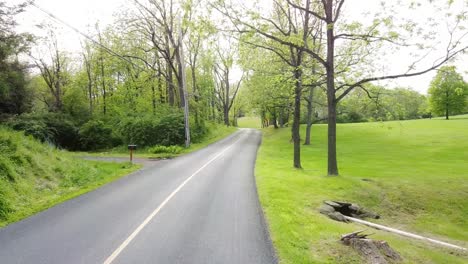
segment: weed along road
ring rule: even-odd
[[[260,143],[261,135],[259,131],[244,129],[202,150],[175,159],[158,162],[124,178],[109,184],[97,190],[68,201],[22,221],[10,225],[0,230],[0,263],[61,263],[244,263],[276,263],[276,259],[263,218],[256,191],[254,175],[254,167],[257,149]]]

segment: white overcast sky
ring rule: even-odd
[[[102,28],[112,23],[114,14],[126,6],[132,6],[132,0],[79,0],[75,1],[63,0],[35,0],[36,4],[56,15],[56,16],[84,32],[89,32],[98,21]],[[20,24],[19,30],[32,32],[39,34],[40,31],[34,25],[45,22],[54,23],[49,17],[40,11],[33,7],[29,7],[18,19]],[[428,85],[436,72],[431,72],[422,76],[400,79],[385,83],[389,87],[409,87],[422,93],[427,93]],[[60,47],[74,53],[80,49],[80,41],[83,38],[70,29],[60,24],[56,24]],[[347,12],[352,17],[360,18],[363,13],[368,12],[372,13],[379,10],[379,0],[347,0],[345,7]],[[382,64],[386,64],[390,73],[400,73],[399,69],[408,67],[408,53],[401,52],[385,58]],[[456,64],[460,72],[464,72],[468,71],[468,65],[458,62]],[[427,14],[415,14],[408,11],[410,16],[424,16]],[[387,0],[387,3],[398,3],[400,0]],[[17,3],[19,0],[5,0],[11,3]],[[268,3],[268,0],[260,0]],[[443,36],[442,32],[439,36]]]

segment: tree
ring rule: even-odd
[[[298,49],[307,54],[323,68],[326,74],[326,84],[328,112],[328,175],[333,176],[339,175],[336,142],[337,105],[350,93],[356,89],[366,90],[365,84],[376,81],[409,77],[420,75],[436,69],[452,59],[457,55],[466,51],[468,47],[464,42],[466,35],[459,30],[465,28],[466,17],[464,8],[458,8],[455,14],[445,16],[448,32],[447,42],[445,46],[444,55],[431,61],[425,61],[431,66],[423,67],[417,67],[432,51],[436,50],[437,40],[431,30],[438,20],[430,16],[425,24],[427,31],[409,18],[403,18],[403,24],[397,21],[398,11],[386,9],[385,2],[381,2],[384,12],[377,12],[368,26],[364,24],[365,19],[351,22],[347,18],[347,12],[345,6],[345,0],[305,0],[301,1],[285,0],[290,8],[297,10],[309,15],[311,20],[318,20],[323,23],[324,47],[324,53],[318,52],[297,36],[285,36],[277,33],[278,25],[275,21],[251,9],[240,12],[220,0],[223,14],[227,15],[237,24],[243,26],[239,31],[253,33],[269,39],[279,44]],[[377,64],[379,56],[388,51],[394,51],[403,48],[416,49],[414,61],[399,73],[389,74],[385,72],[378,72]],[[455,1],[432,1],[425,6],[411,2],[407,8],[413,9],[433,6],[434,10],[448,10]],[[239,19],[239,13],[251,14],[249,18]],[[282,1],[276,0],[275,3]]]
[[[180,52],[183,44],[182,40],[186,34],[188,29],[187,25],[192,19],[194,1],[168,0],[134,0],[139,13],[135,15],[136,19],[130,18],[130,25],[140,31],[151,44],[152,48],[147,51],[159,55],[166,62],[166,79],[168,88],[169,102],[171,106],[175,105],[175,98],[177,91],[180,98],[179,105],[182,109],[185,105],[185,101],[183,83],[186,77],[182,75],[186,66]],[[175,90],[175,86],[173,76],[175,76],[177,84],[178,91]]]
[[[48,48],[47,52],[49,56],[41,56],[41,58],[34,58],[36,67],[40,70],[41,74],[49,89],[50,94],[53,99],[51,103],[45,101],[51,111],[60,112],[63,110],[63,97],[65,93],[65,87],[69,81],[69,68],[68,58],[59,49],[57,40],[52,28],[49,28],[49,34],[50,40],[47,44]]]
[[[215,48],[216,52],[216,57],[213,68],[215,79],[215,87],[216,101],[223,113],[223,121],[226,126],[230,126],[230,120],[229,113],[232,107],[244,77],[243,74],[241,78],[236,84],[231,84],[231,73],[233,66],[235,53],[238,49],[235,49],[233,45],[229,45],[227,49],[218,44]],[[231,42],[228,40],[229,44]]]
[[[447,120],[449,119],[449,115],[458,114],[462,113],[466,104],[466,96],[468,89],[467,83],[465,83],[461,75],[456,72],[456,68],[453,66],[445,66],[440,68],[437,74],[432,81],[429,90],[431,111],[438,115],[444,115]]]
[[[32,35],[28,34],[18,34],[14,31],[16,24],[14,16],[22,12],[27,5],[26,3],[12,6],[8,6],[4,1],[0,1],[0,113],[13,114],[20,114],[25,112],[30,108],[32,97],[27,87],[27,65],[19,61],[18,55],[28,51],[33,39]]]
[[[230,18],[238,31],[252,37],[242,39],[245,43],[249,44],[255,48],[261,48],[269,51],[273,53],[284,63],[289,66],[293,81],[294,101],[293,123],[291,129],[292,139],[294,148],[293,165],[296,168],[301,168],[300,133],[301,108],[304,85],[305,68],[308,59],[305,51],[310,49],[316,52],[320,53],[320,41],[315,41],[320,39],[321,21],[315,18],[309,13],[302,9],[294,8],[285,1],[276,0],[273,4],[273,10],[269,18],[265,17],[258,13],[253,11],[236,10],[231,3],[229,6],[225,1],[221,1],[217,4],[216,9],[226,16]],[[305,0],[306,9],[315,9],[317,5],[311,7],[313,0]],[[274,124],[276,128],[276,112],[273,110],[274,118]],[[317,85],[315,84],[308,84],[311,90]],[[245,13],[250,14],[252,17],[243,17]],[[309,97],[313,95],[313,91],[309,93]],[[307,106],[312,109],[312,104]]]

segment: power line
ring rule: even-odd
[[[80,30],[61,19],[45,9],[37,5],[36,3],[32,2],[31,4],[39,10],[44,13],[50,17],[54,20],[68,27],[77,33],[81,35],[95,44],[99,46],[105,50],[109,53],[143,70],[147,69],[143,69],[140,65],[136,64],[127,58],[126,58],[99,42],[93,39],[93,38],[86,34],[80,31]]]
[[[99,42],[93,39],[93,38],[77,29],[77,28],[69,24],[43,8],[32,2],[31,4],[38,9],[56,21],[70,28],[77,33],[81,35],[95,44],[101,47],[111,54],[145,71],[141,66],[134,63],[130,60],[126,58]],[[181,68],[182,72],[183,84],[182,83],[183,88],[184,108],[184,121],[186,141],[186,147],[190,147],[190,136],[189,113],[187,95],[187,90],[185,86],[185,77],[184,64]],[[182,61],[183,59],[183,51],[181,46],[179,50]],[[182,45],[182,31],[180,31],[180,40],[180,45]]]

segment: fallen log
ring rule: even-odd
[[[448,243],[441,241],[421,236],[416,234],[410,233],[393,228],[377,224],[360,219],[344,215],[343,217],[348,221],[359,223],[380,230],[386,231],[404,236],[416,239],[422,240],[435,244],[442,246],[448,247],[454,249],[465,251],[468,251],[466,248]]]

